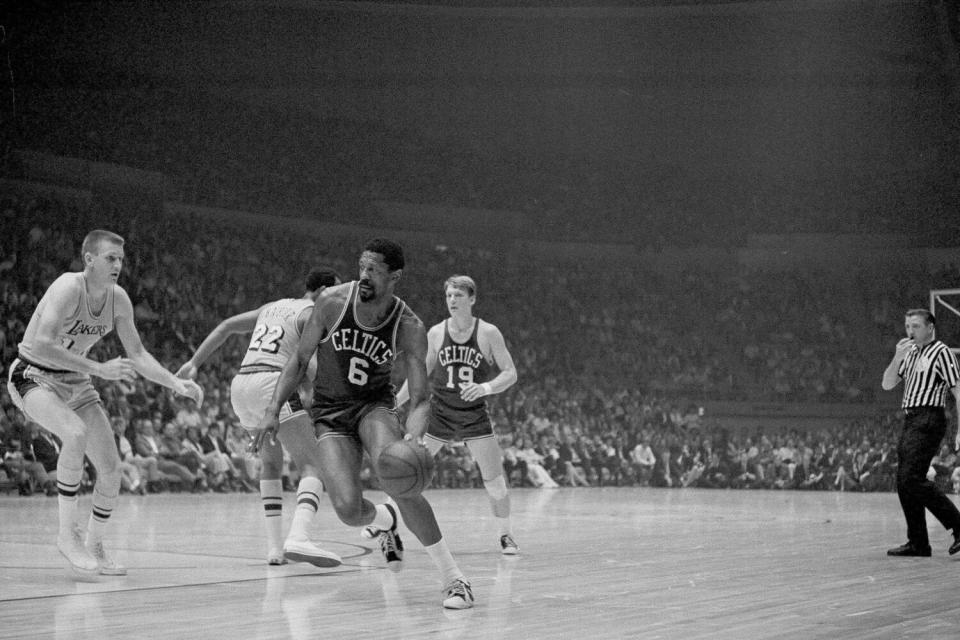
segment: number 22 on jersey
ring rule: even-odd
[[[254,329],[248,351],[259,351],[274,354],[278,352],[280,347],[280,342],[284,335],[284,330],[282,326],[274,325],[258,324]]]

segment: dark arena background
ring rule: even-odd
[[[220,320],[285,296],[300,296],[305,270],[325,263],[354,280],[360,248],[372,236],[402,243],[408,261],[397,291],[428,327],[446,318],[442,282],[455,272],[478,282],[476,314],[501,329],[517,367],[519,382],[487,402],[504,455],[519,556],[501,556],[479,469],[463,445],[441,449],[429,497],[453,555],[472,582],[477,606],[464,612],[443,610],[440,581],[428,555],[401,523],[407,554],[402,573],[387,572],[378,546],[340,522],[325,496],[309,534],[345,561],[334,569],[264,563],[264,527],[254,458],[233,449],[231,475],[191,487],[172,479],[126,483],[105,538],[129,575],[77,581],[55,548],[57,485],[46,470],[27,465],[39,428],[15,408],[5,384],[0,397],[0,638],[860,638],[954,637],[960,624],[951,534],[929,517],[932,558],[889,558],[885,549],[904,542],[906,529],[895,486],[902,389],[883,391],[880,383],[911,308],[932,309],[938,338],[960,349],[960,29],[956,0],[549,1],[479,0],[398,1],[22,2],[0,6],[0,363],[5,378],[39,297],[61,272],[81,270],[80,243],[89,229],[109,228],[127,239],[121,285],[130,294],[143,344],[168,369],[176,372]],[[228,395],[248,339],[235,336],[200,371],[202,409],[141,377],[132,385],[94,379],[108,414],[132,442],[144,420],[180,433],[191,418],[244,438]],[[928,475],[956,503],[960,477],[954,444],[958,411],[948,397],[946,437]],[[299,469],[284,467],[284,519],[294,514]],[[89,356],[102,361],[123,352],[111,334]],[[90,507],[93,470],[82,481],[81,512]],[[383,501],[375,476],[364,469],[368,497]],[[652,468],[639,460],[645,445],[654,453]]]

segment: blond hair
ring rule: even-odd
[[[123,237],[113,232],[99,229],[88,233],[84,239],[81,250],[81,257],[88,253],[99,255],[100,243],[104,241],[121,246],[123,246],[125,241]]]
[[[444,292],[449,287],[453,287],[465,291],[470,296],[476,296],[476,283],[471,277],[464,275],[452,275],[444,282]]]

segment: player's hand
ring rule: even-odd
[[[132,361],[127,358],[119,357],[100,363],[98,372],[96,375],[101,378],[109,380],[119,380],[127,382],[133,382],[136,378],[137,373]]]
[[[491,392],[490,385],[486,383],[479,384],[475,383],[466,383],[461,389],[460,396],[465,401],[474,401],[490,394]]]
[[[179,378],[184,379],[195,380],[197,373],[197,367],[189,360],[181,366],[177,371],[175,375]]]
[[[958,427],[958,431],[956,436],[955,439],[955,443],[954,450],[960,452],[960,427]]]
[[[915,346],[915,342],[910,338],[904,338],[899,340],[896,346],[896,356],[901,359],[906,357],[906,356]]]
[[[276,443],[276,436],[279,426],[279,417],[268,413],[260,422],[247,450],[252,454],[257,454],[264,447],[265,443],[275,447]]]
[[[204,392],[201,386],[192,380],[181,380],[177,378],[178,384],[174,391],[179,394],[190,398],[194,400],[198,409],[202,405],[204,397]]]

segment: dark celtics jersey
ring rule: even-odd
[[[480,349],[478,339],[479,319],[475,319],[473,331],[465,343],[457,343],[450,336],[448,319],[444,324],[444,337],[437,353],[437,358],[430,376],[430,383],[434,401],[458,409],[481,407],[485,405],[485,400],[464,401],[460,396],[462,386],[472,382],[479,384],[488,381],[491,377],[491,365],[486,359]]]
[[[340,316],[317,348],[318,365],[315,384],[314,403],[339,403],[347,401],[367,401],[379,399],[393,394],[391,373],[396,352],[396,339],[401,317],[406,305],[401,299],[394,297],[392,309],[384,321],[375,327],[366,327],[357,320],[355,309],[357,303],[358,283],[354,281]]]

